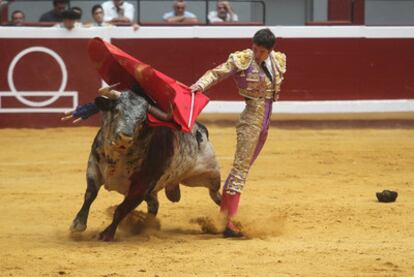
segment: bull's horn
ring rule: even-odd
[[[103,91],[103,93],[99,93],[99,95],[104,96],[112,100],[115,100],[119,98],[121,94],[121,92],[111,89],[113,90]]]
[[[164,121],[171,121],[172,117],[172,105],[170,102],[170,105],[169,112],[167,113],[156,107],[152,105],[149,105],[148,112],[158,119]]]
[[[98,90],[100,92],[106,90],[108,91],[115,88],[120,85],[120,82],[113,84],[108,86],[102,87]]]
[[[102,96],[105,96],[111,99],[111,100],[115,100],[119,98],[121,94],[122,93],[118,91],[113,89],[114,88],[120,84],[121,83],[117,83],[106,87],[103,87],[98,90],[98,94]]]

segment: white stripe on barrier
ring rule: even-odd
[[[70,31],[61,28],[49,27],[0,27],[0,38],[91,38],[97,36],[101,37],[107,40],[111,38],[214,38],[251,38],[258,29],[264,28],[264,26],[192,26],[193,27],[185,26],[180,27],[172,26],[151,26],[147,27],[143,26],[137,31],[133,31],[132,27],[99,27],[81,28]],[[288,38],[414,38],[414,26],[392,26],[382,27],[360,26],[267,26],[275,33],[277,37]]]
[[[75,110],[79,103],[78,95],[78,91],[62,91],[64,92],[48,91],[50,92],[44,91],[41,92],[37,91],[22,91],[18,92],[0,91],[0,114],[9,113],[62,113],[71,111]],[[49,103],[45,103],[45,101],[41,102],[29,101],[33,104],[29,103],[28,105],[21,107],[6,106],[2,104],[2,98],[10,97],[15,98],[20,102],[21,99],[15,97],[18,95],[22,98],[27,97],[40,97],[38,96],[47,97],[53,97],[58,96],[58,98],[65,97],[70,97],[72,104],[65,107],[57,107],[49,106]],[[36,105],[36,103],[41,103],[41,105]],[[21,102],[21,104],[26,104],[24,103]],[[50,104],[54,103],[52,102]]]
[[[288,114],[298,114],[335,113],[364,113],[409,112],[414,112],[414,100],[342,100],[340,101],[278,101],[273,104],[273,113]],[[203,111],[203,113],[239,113],[244,110],[245,105],[244,101],[211,101]]]

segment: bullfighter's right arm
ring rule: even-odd
[[[203,91],[205,91],[214,85],[230,76],[231,75],[239,71],[247,69],[250,65],[253,57],[251,49],[247,49],[243,51],[238,51],[229,55],[227,61],[212,69],[206,72],[194,85]]]

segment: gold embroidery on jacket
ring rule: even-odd
[[[246,82],[246,88],[239,88],[239,95],[253,99],[265,97],[270,98],[279,93],[281,84],[283,80],[283,75],[286,71],[286,55],[280,52],[276,52],[272,51],[270,55],[272,62],[272,66],[274,77],[274,81],[272,82],[264,75],[260,66],[253,60],[253,53],[251,49],[245,49],[247,50],[240,51],[230,54],[226,62],[206,72],[196,83],[203,91],[205,91],[217,83],[233,74],[239,74],[239,78],[245,78]]]
[[[246,49],[242,51],[238,51],[230,55],[231,58],[233,59],[234,63],[238,69],[242,70],[246,70],[249,67],[253,60],[253,53],[251,49]]]

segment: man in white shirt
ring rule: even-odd
[[[186,9],[186,5],[185,1],[181,0],[175,0],[173,6],[173,11],[165,13],[163,16],[163,20],[168,22],[171,23],[198,23],[198,20],[195,14],[185,10]]]
[[[104,21],[107,22],[131,23],[133,23],[134,19],[134,12],[135,10],[133,5],[123,0],[114,0],[110,1],[107,1],[102,4],[102,6],[104,13]]]
[[[85,24],[84,23],[84,27],[113,27],[114,25],[108,22],[104,22],[104,12],[102,6],[99,4],[97,4],[93,6],[91,10],[91,14],[93,19],[93,22],[89,22]]]
[[[216,11],[210,11],[208,15],[208,17],[209,23],[226,22],[231,22],[238,21],[238,16],[233,10],[228,1],[218,1]]]

